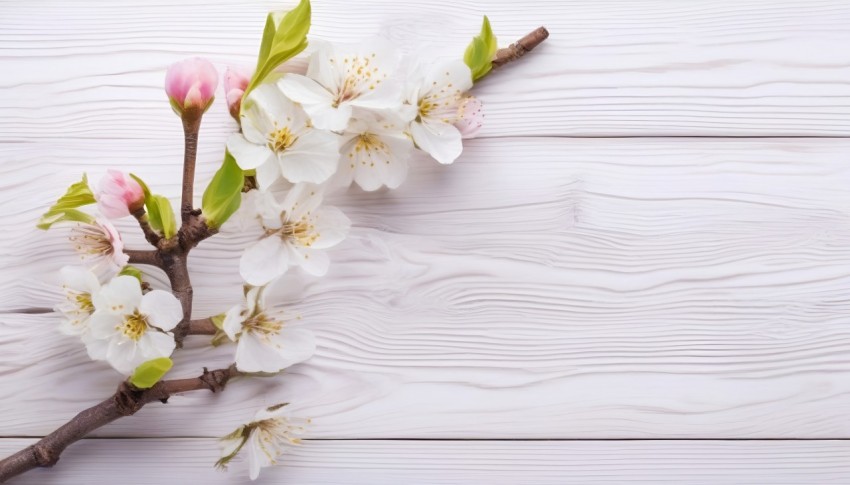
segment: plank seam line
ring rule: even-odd
[[[805,442],[809,441],[814,442],[850,441],[850,437],[828,438],[780,438],[776,437],[758,438],[590,438],[586,439],[552,438],[409,438],[388,437],[384,438],[304,438],[303,441],[312,441],[316,442],[329,441],[362,442],[383,441],[440,442],[577,442],[698,442]],[[86,440],[151,440],[174,439],[193,439],[216,440],[221,436],[89,436],[81,439]],[[40,439],[44,436],[22,435],[12,435],[10,436],[0,436],[0,440],[7,439]]]

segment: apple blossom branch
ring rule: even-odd
[[[117,391],[106,400],[79,413],[67,423],[32,445],[0,461],[0,483],[9,479],[36,467],[50,467],[56,463],[64,449],[96,429],[122,417],[133,415],[145,405],[155,401],[166,403],[171,396],[186,392],[205,389],[215,393],[223,390],[230,379],[240,375],[233,364],[227,368],[209,371],[205,368],[200,377],[160,381],[150,388],[144,390],[136,388],[127,382],[122,382]]]
[[[178,349],[187,335],[215,335],[218,329],[211,318],[191,320],[193,292],[187,263],[189,252],[202,241],[217,233],[216,229],[207,224],[200,210],[193,207],[193,191],[200,119],[205,109],[197,111],[188,110],[181,113],[184,131],[184,155],[181,203],[181,226],[172,237],[164,237],[152,227],[144,208],[132,211],[153,250],[125,250],[130,263],[154,266],[163,270],[169,278],[173,295],[180,301],[183,312],[181,321],[174,329],[174,338]],[[195,378],[159,381],[148,389],[139,389],[126,380],[111,397],[96,405],[83,411],[59,428],[32,445],[0,461],[0,483],[36,467],[50,467],[58,461],[61,453],[70,445],[98,428],[122,417],[134,414],[146,404],[155,401],[165,402],[173,395],[196,390],[222,391],[231,378],[241,375],[234,364],[227,368],[209,371],[205,368],[203,374]],[[548,38],[547,29],[540,27],[508,47],[497,50],[492,60],[493,67],[500,67],[518,59]]]

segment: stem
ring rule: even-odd
[[[549,33],[546,28],[541,26],[509,46],[498,50],[493,58],[492,63],[494,68],[499,67],[516,60],[523,56],[528,52],[532,50],[549,37]]]
[[[183,311],[183,319],[174,329],[174,336],[178,348],[182,348],[182,343],[187,333],[192,311],[193,295],[193,290],[187,265],[188,251],[184,252],[168,253],[160,252],[159,257],[162,262],[162,267],[169,279],[174,296],[180,301]]]
[[[138,221],[147,241],[153,246],[158,247],[159,243],[164,238],[150,226],[146,212],[143,206],[131,213]]]
[[[153,250],[137,250],[125,249],[124,253],[128,255],[130,264],[141,264],[161,267],[158,251]]]
[[[195,378],[160,381],[149,389],[141,390],[123,381],[114,395],[98,404],[81,412],[65,424],[34,444],[0,461],[0,483],[29,470],[39,467],[51,467],[58,461],[62,452],[70,445],[96,429],[124,416],[129,416],[135,413],[148,403],[155,401],[166,402],[172,395],[197,390],[207,389],[213,392],[221,391],[230,379],[240,374],[232,364],[229,368],[209,371],[205,368],[203,374]]]
[[[189,320],[186,335],[215,335],[219,329],[212,322],[211,318],[204,318],[206,319],[194,320]]]
[[[195,169],[197,152],[198,137],[202,116],[202,112],[196,114],[194,109],[190,112],[184,113],[182,120],[184,135],[184,151],[183,174],[181,206],[181,210],[182,220],[185,225],[188,221],[193,210],[193,193]]]

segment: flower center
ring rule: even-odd
[[[117,328],[127,337],[134,341],[138,341],[144,334],[147,330],[148,325],[145,317],[137,311],[132,314],[125,316],[123,324]]]
[[[293,145],[297,138],[291,132],[288,127],[283,127],[285,128],[277,129],[272,132],[269,138],[269,148],[275,152],[279,153],[284,151]]]
[[[284,240],[291,240],[302,246],[307,247],[311,246],[320,236],[316,231],[310,219],[306,216],[297,221],[292,221],[287,219],[287,215],[284,213],[281,215],[282,227],[275,232]]]
[[[357,80],[351,76],[348,76],[344,79],[343,83],[332,104],[333,108],[338,108],[341,103],[355,98],[358,94],[355,88]]]
[[[79,311],[87,313],[93,313],[94,309],[90,293],[77,293],[74,298],[75,303]]]
[[[79,224],[72,229],[69,238],[77,252],[83,255],[100,256],[104,256],[112,254],[114,250],[112,243],[106,233],[98,225],[84,224]]]
[[[419,122],[423,118],[428,117],[431,113],[438,105],[434,103],[430,102],[428,96],[419,101],[418,107],[419,109]]]
[[[243,331],[246,331],[258,334],[262,336],[269,336],[278,334],[285,324],[280,320],[269,317],[263,313],[259,313],[245,321],[243,325]]]

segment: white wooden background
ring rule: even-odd
[[[323,279],[293,276],[276,296],[318,334],[318,355],[279,380],[235,381],[222,395],[195,394],[152,406],[73,446],[54,469],[34,471],[15,484],[124,484],[244,483],[244,468],[235,465],[229,475],[211,469],[218,454],[214,440],[262,406],[290,399],[300,414],[315,418],[307,443],[258,483],[325,484],[615,484],[628,482],[694,484],[850,484],[850,241],[850,3],[846,0],[555,0],[526,3],[514,0],[314,0],[314,35],[341,42],[382,33],[401,46],[461,51],[485,13],[505,43],[544,23],[552,36],[537,52],[475,87],[487,110],[486,127],[453,167],[420,161],[400,190],[367,194],[356,190],[336,200],[356,224],[349,239],[332,254],[332,271]],[[252,62],[265,12],[283,4],[265,0],[0,1],[0,6],[0,250],[0,455],[10,454],[112,392],[119,378],[110,368],[88,361],[79,343],[56,332],[57,269],[74,258],[61,231],[38,232],[33,223],[68,183],[85,171],[95,180],[111,165],[131,169],[177,200],[182,135],[161,90],[166,66],[196,53],[219,65]],[[232,234],[202,243],[193,257],[197,317],[221,312],[239,297],[235,250],[246,241]],[[204,120],[200,152],[199,185],[215,171],[226,135],[233,129],[221,99]],[[226,363],[229,349],[208,350],[197,341],[179,355],[175,376],[197,375],[200,363]],[[130,245],[142,246],[138,230],[126,223]]]

